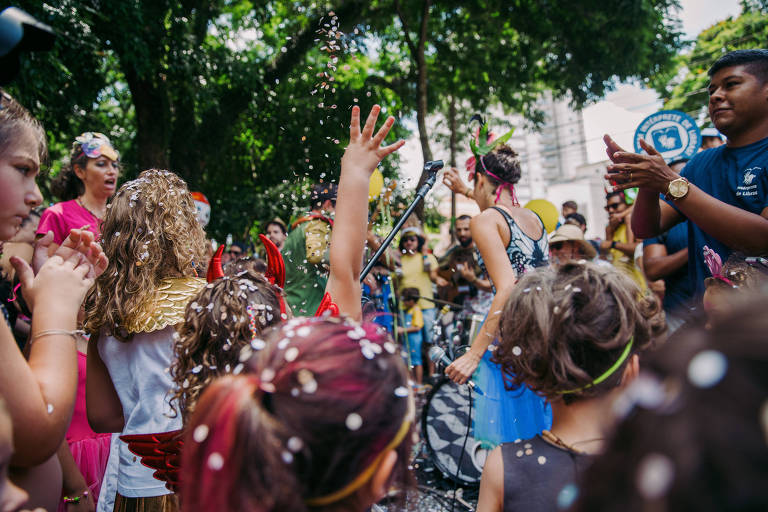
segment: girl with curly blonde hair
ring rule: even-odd
[[[174,385],[168,370],[172,360],[175,326],[183,321],[186,304],[205,284],[205,280],[196,277],[195,266],[205,259],[205,235],[197,220],[194,201],[184,181],[171,172],[153,169],[142,172],[137,179],[122,185],[108,211],[102,226],[102,239],[109,262],[107,269],[96,281],[86,300],[86,329],[92,334],[91,345],[95,350],[88,351],[86,400],[89,424],[96,431],[129,434],[159,433],[180,429],[181,419],[173,415],[167,396]],[[120,442],[115,510],[173,511],[177,509],[176,499],[128,449],[127,444]]]

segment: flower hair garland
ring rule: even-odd
[[[735,284],[729,279],[722,274],[723,263],[720,256],[712,249],[705,245],[703,249],[703,254],[705,263],[713,278],[717,279],[735,288],[739,286]]]

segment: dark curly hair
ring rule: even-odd
[[[477,172],[485,174],[492,184],[498,186],[504,183],[516,184],[521,178],[521,168],[517,153],[509,146],[503,144],[498,146],[488,154],[481,157],[475,168]],[[503,181],[501,181],[487,174],[486,170],[495,175]]]
[[[713,277],[706,278],[704,282],[706,288],[713,286],[719,287],[728,290],[732,290],[735,284],[740,291],[757,289],[761,285],[768,282],[768,254],[764,254],[756,257],[747,257],[744,253],[736,252],[730,255],[723,266],[721,272],[723,276],[733,283],[733,286],[720,279]]]
[[[566,404],[580,398],[599,395],[619,384],[626,362],[605,381],[595,386],[587,386],[617,362],[629,341],[633,340],[632,353],[637,353],[651,346],[666,329],[659,302],[651,295],[643,295],[636,284],[620,271],[586,262],[580,263],[572,262],[555,269],[542,269],[526,274],[513,289],[500,319],[500,343],[493,357],[515,386],[524,384],[549,399],[563,398]]]
[[[171,374],[176,386],[170,404],[186,420],[193,411],[200,394],[217,377],[233,372],[239,363],[241,349],[274,325],[280,322],[279,290],[258,273],[251,271],[245,271],[233,276],[225,276],[205,286],[186,307],[185,320],[177,329],[174,346],[175,357],[171,367]],[[255,319],[251,325],[252,314]]]
[[[62,201],[69,201],[83,195],[85,188],[83,181],[77,176],[74,169],[76,165],[84,169],[87,164],[89,158],[82,150],[80,142],[73,142],[68,163],[51,182],[51,193]]]

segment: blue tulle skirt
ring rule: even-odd
[[[509,391],[505,389],[503,376],[500,366],[491,362],[492,351],[486,351],[473,377],[476,386],[480,391],[476,395],[474,429],[474,437],[489,447],[494,447],[502,443],[531,438],[545,429],[551,428],[552,420],[551,407],[547,402],[524,385],[514,390]]]

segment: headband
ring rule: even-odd
[[[513,205],[519,206],[515,191],[514,185],[496,175],[488,170],[484,162],[484,157],[491,152],[498,146],[510,139],[514,132],[514,128],[497,138],[490,134],[490,126],[483,119],[480,115],[476,114],[470,119],[470,123],[476,120],[482,123],[476,137],[470,139],[470,147],[476,161],[480,161],[483,171],[501,183],[496,190],[496,196],[495,203],[498,203],[501,194],[504,188],[508,188],[512,197]]]
[[[623,352],[617,361],[605,372],[586,385],[579,388],[558,392],[558,394],[568,394],[577,393],[598,385],[606,380],[617,371],[630,355],[633,344],[634,338],[631,337]]]
[[[336,502],[351,495],[369,481],[378,467],[387,452],[396,448],[401,444],[410,430],[415,414],[414,398],[410,397],[407,412],[397,432],[393,438],[364,470],[351,482],[341,489],[328,495],[305,500],[306,504],[312,506],[321,506]]]
[[[96,132],[86,132],[75,138],[75,145],[80,145],[80,152],[76,158],[84,155],[90,158],[96,158],[104,156],[115,162],[119,159],[119,154],[113,147],[108,137],[102,133]]]

